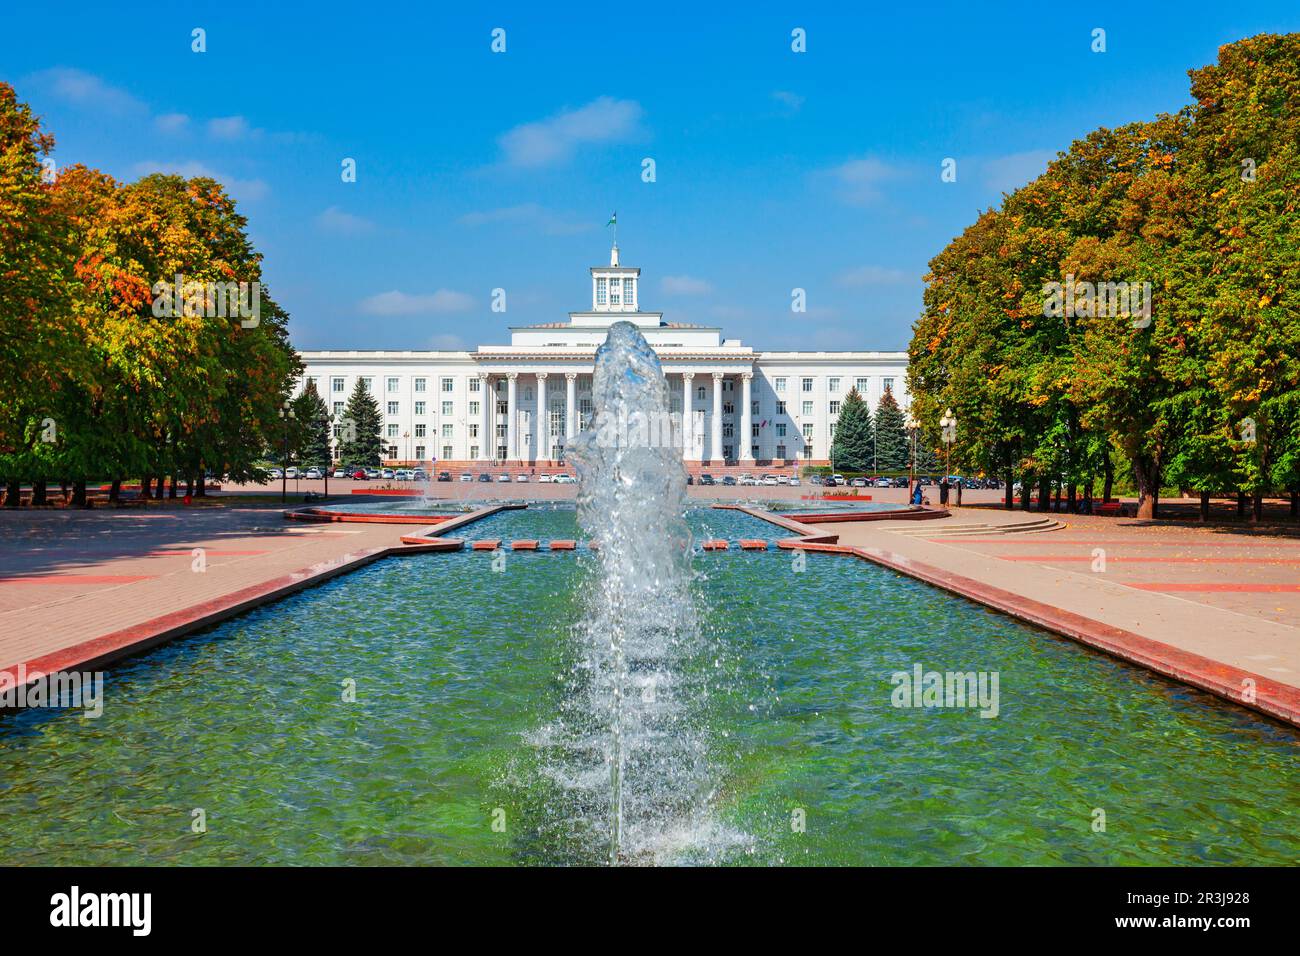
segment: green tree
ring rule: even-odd
[[[383,441],[381,436],[382,418],[378,402],[365,386],[364,380],[359,378],[350,396],[340,423],[342,430],[342,439],[339,450],[339,459],[349,466],[379,466],[382,455]]]
[[[303,437],[300,459],[304,464],[328,467],[332,464],[331,425],[328,410],[324,401],[318,394],[314,382],[308,380],[306,386],[293,403],[297,420],[301,423]]]
[[[908,466],[910,457],[909,438],[905,426],[905,416],[890,391],[886,390],[877,406],[874,419],[876,468],[880,470],[905,470]]]
[[[835,468],[850,471],[870,471],[872,466],[873,440],[873,423],[869,407],[854,387],[847,395],[841,407],[831,449],[831,458]]]

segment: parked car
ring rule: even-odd
[[[753,476],[747,473],[739,475],[736,482],[740,486],[754,486],[759,484],[759,481]]]
[[[482,473],[478,475],[477,481],[481,483],[489,483],[493,480],[490,474],[486,473]]]
[[[318,468],[313,466],[308,468],[302,476],[306,479],[319,479],[323,477],[322,471]]]
[[[699,480],[699,484],[703,486],[711,486],[716,485],[716,481],[711,474],[701,473]]]
[[[330,476],[337,479],[341,479],[351,477],[351,473],[345,468],[341,467],[336,467]]]
[[[779,485],[778,476],[770,474],[768,475],[764,475],[761,481],[763,486],[775,486]]]
[[[393,470],[393,478],[396,480],[408,481],[414,479],[414,470],[403,468]]]
[[[284,478],[284,473],[281,468],[275,467],[269,469],[268,474],[270,478],[278,480]]]
[[[351,478],[355,480],[364,480],[368,477],[365,469],[361,468],[356,468],[351,474]]]
[[[552,475],[544,473],[538,477],[538,483],[552,483],[553,479]]]
[[[462,472],[459,478],[459,481],[464,482],[474,482],[474,476],[468,472]]]
[[[524,483],[529,482],[530,479],[528,474],[524,473],[520,473],[516,475],[515,480],[517,482]]]
[[[291,479],[295,479],[299,477],[299,473],[296,466],[289,466],[285,471],[285,477]]]
[[[787,481],[788,485],[793,486],[800,486],[801,482],[798,476],[790,476]]]
[[[511,479],[508,473],[502,473],[497,476],[496,481],[499,483],[509,483]]]
[[[830,476],[835,480],[836,484],[841,485],[846,485],[846,480],[841,474],[835,473]]]
[[[721,480],[722,485],[727,486],[737,486],[737,480],[734,476],[726,475]]]
[[[384,479],[394,479],[395,473],[393,469],[389,468],[383,468],[380,473],[380,477]]]
[[[420,481],[429,481],[429,473],[422,468],[418,468],[413,470],[413,480]]]
[[[857,476],[848,480],[848,485],[851,487],[867,487],[869,483],[867,478],[861,476]]]
[[[842,483],[835,478],[835,476],[827,476],[819,480],[819,483],[825,487],[834,487]]]
[[[824,484],[824,480],[822,476],[818,474],[814,474],[808,477],[810,485],[820,486]]]
[[[552,478],[553,483],[562,483],[567,484],[572,483],[576,483],[576,477],[570,474],[565,473],[563,474],[556,475]]]
[[[381,477],[381,473],[379,469],[371,467],[365,468],[365,478],[372,480],[378,479]]]
[[[893,480],[887,477],[880,477],[875,480],[874,487],[879,488],[890,488],[893,484]]]
[[[443,471],[438,474],[437,479],[438,482],[449,482],[453,479],[449,471]]]

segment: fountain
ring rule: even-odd
[[[584,616],[577,628],[580,680],[576,689],[578,708],[596,718],[586,726],[588,753],[604,762],[607,778],[588,777],[603,792],[608,811],[609,860],[614,863],[658,858],[708,825],[709,777],[704,736],[697,717],[705,682],[690,675],[703,644],[691,589],[691,538],[684,516],[686,476],[681,457],[680,424],[670,418],[667,385],[655,353],[632,323],[615,323],[596,353],[592,427],[580,434],[566,451],[579,477],[578,520],[592,541],[598,542],[597,568],[583,599]]]

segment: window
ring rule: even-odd
[[[470,401],[468,404],[468,412],[471,417],[478,417],[481,413],[481,403],[478,401]]]
[[[453,449],[452,445],[444,444],[442,449],[443,455],[441,456],[445,459],[451,459],[453,455]]]
[[[760,414],[760,404],[758,400],[751,401],[751,415],[756,416]]]
[[[497,400],[497,415],[504,415],[508,414],[508,400]]]
[[[331,386],[332,392],[341,393],[345,391],[345,381],[343,377],[333,377],[331,380]]]
[[[399,426],[396,424],[389,424],[387,427],[387,437],[392,438],[398,437],[398,432]]]
[[[781,438],[785,438],[787,426],[786,423],[778,423],[776,426],[776,435]],[[782,455],[778,455],[778,457],[785,457]]]
[[[724,379],[722,383],[722,391],[725,392],[734,391],[734,381],[730,379]]]
[[[703,385],[697,388],[697,399],[704,400],[706,396],[706,389]]]
[[[605,277],[601,277],[596,279],[596,299],[597,305],[605,305],[607,302],[607,281]]]
[[[450,401],[442,401],[442,416],[449,417],[454,414],[454,402]]]
[[[832,377],[828,379],[828,391],[832,394],[836,394],[839,392],[841,379],[838,377]]]
[[[760,437],[760,426],[757,424],[751,424],[751,438],[756,439]]]
[[[426,423],[417,423],[414,427],[414,436],[417,438],[422,438],[426,437]],[[422,457],[421,455],[416,457]]]
[[[471,460],[479,460],[480,448],[478,445],[471,445],[469,451],[469,456]]]
[[[474,393],[479,393],[481,390],[482,379],[475,377],[469,380],[469,392]],[[417,385],[422,380],[417,379]],[[417,391],[421,390],[418,386]]]
[[[397,392],[399,389],[399,379],[396,377],[388,377],[386,381],[386,392]]]
[[[803,435],[806,441],[810,444],[813,436],[813,431],[814,427],[812,423],[805,423],[803,426]]]
[[[496,455],[497,459],[502,460],[506,459],[507,455],[507,449],[506,444],[502,443],[497,445]]]
[[[621,287],[621,280],[618,278],[612,278],[610,281],[610,292],[609,297],[611,306],[615,306],[620,305]]]
[[[779,459],[786,459],[787,456],[786,451],[786,446],[783,444],[778,444],[776,447],[775,457]]]
[[[722,433],[724,438],[734,438],[734,425],[728,422],[723,424]]]
[[[626,306],[633,306],[635,301],[635,280],[631,278],[624,279],[624,301]]]
[[[735,411],[735,408],[733,403],[729,401],[723,403],[723,413],[726,415],[734,415]]]
[[[416,401],[414,404],[414,414],[417,416],[422,416],[426,414],[426,401]]]
[[[857,377],[855,380],[855,388],[861,395],[865,395],[868,391],[868,387],[869,379],[865,377]]]
[[[735,458],[733,445],[724,445],[723,454],[724,459],[730,460]]]
[[[787,415],[787,407],[785,401],[777,401],[777,415],[782,416]]]
[[[391,401],[387,403],[387,414],[391,416],[397,416],[399,413],[399,403],[395,401]]]
[[[885,392],[892,392],[894,380],[892,377],[887,377],[883,379],[882,385]]]
[[[445,439],[449,439],[454,437],[454,425],[449,423],[442,425],[442,437]]]
[[[787,383],[786,377],[775,377],[775,391],[778,393],[783,393],[786,391]]]
[[[504,440],[507,436],[507,425],[503,423],[496,425],[496,437],[500,440]]]
[[[397,446],[393,445],[389,445],[387,448],[385,457],[389,459],[395,459],[397,456]]]
[[[840,411],[841,405],[840,401],[834,400],[829,402],[829,415],[838,415]]]
[[[804,401],[802,404],[802,414],[805,416],[811,416],[813,413],[813,407],[814,403],[811,401]]]
[[[418,393],[422,393],[426,391],[426,378],[420,377],[414,378],[414,391]]]
[[[425,445],[416,445],[414,455],[415,459],[422,460],[425,458]]]
[[[479,438],[479,423],[471,423],[468,427],[470,438]]]
[[[813,391],[813,385],[814,379],[810,377],[802,378],[802,391],[806,393]]]
[[[441,380],[441,390],[445,393],[449,393],[454,391],[454,379],[450,377],[443,377]]]
[[[333,402],[333,415],[338,417],[343,415],[345,407],[345,403],[341,402]]]
[[[507,392],[507,380],[503,378],[499,378],[496,382],[495,387],[498,395],[505,395]]]
[[[367,376],[360,379],[364,391],[371,394],[373,390],[373,378]]]

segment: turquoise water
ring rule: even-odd
[[[756,864],[1293,864],[1300,848],[1296,733],[873,565],[839,556],[770,553],[730,552],[695,558],[709,648],[696,663],[705,688],[692,717],[708,741],[717,832],[682,834],[662,861]],[[497,572],[491,554],[466,552],[388,559],[127,663],[108,676],[103,718],[34,711],[0,719],[0,864],[520,864],[601,862],[603,849],[591,834],[600,811],[546,770],[538,733],[570,699],[575,655],[569,635],[591,559],[582,553],[509,554]],[[892,673],[923,669],[998,672],[998,717],[985,720],[975,709],[894,707]],[[526,511],[489,518],[469,537],[578,537],[570,511]],[[750,537],[757,518],[703,509],[690,516],[697,537]],[[206,813],[207,833],[191,832],[194,809]],[[346,680],[355,680],[356,702],[342,700]],[[755,537],[778,538],[777,529],[760,524]],[[1105,832],[1093,831],[1098,809],[1105,813]]]

